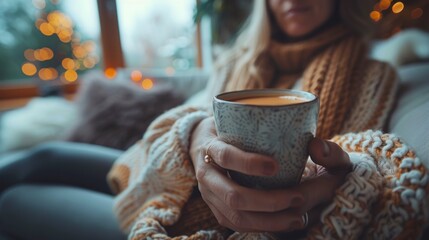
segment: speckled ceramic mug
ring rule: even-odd
[[[224,141],[246,151],[260,153],[274,157],[280,163],[280,170],[277,175],[270,177],[251,176],[232,171],[229,172],[231,178],[240,184],[249,187],[267,189],[283,188],[299,183],[308,157],[307,146],[315,134],[319,109],[319,99],[314,95],[305,91],[274,89],[263,89],[259,90],[247,90],[223,93],[214,97],[213,102],[214,115],[217,134]],[[240,102],[244,99],[281,98],[298,99],[299,101],[286,102],[269,100],[264,103],[250,101],[250,103]]]

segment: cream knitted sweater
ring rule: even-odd
[[[291,64],[298,72],[303,70],[300,64],[307,66],[304,72],[304,88],[321,96],[322,122],[319,128],[323,138],[330,138],[348,152],[354,165],[353,170],[338,189],[332,203],[324,210],[319,223],[311,227],[304,236],[309,239],[415,239],[420,235],[428,217],[427,193],[428,187],[428,172],[409,147],[394,135],[366,129],[381,129],[392,104],[396,83],[391,70],[387,65],[377,62],[365,60],[364,55],[355,44],[357,40],[340,30],[336,39],[332,39],[332,32],[309,42],[310,49],[303,49],[303,45],[286,46],[286,50],[279,49],[271,52],[271,59],[277,67],[284,63],[284,59],[302,59]],[[196,181],[192,164],[188,153],[190,133],[195,125],[212,114],[207,108],[188,106],[179,107],[165,113],[153,122],[142,139],[122,155],[115,163],[108,176],[109,184],[117,194],[114,209],[123,230],[128,233],[130,239],[244,239],[275,239],[277,236],[267,233],[233,233],[219,226],[208,208],[195,191]],[[272,71],[266,71],[267,81],[266,87],[274,83],[276,87],[290,85],[290,77],[296,74]],[[222,78],[211,84],[208,89],[217,92],[229,90],[225,83],[229,72],[225,71]],[[339,61],[344,58],[344,51],[355,60],[336,64],[332,59]],[[311,177],[313,168],[309,165],[307,171]],[[339,123],[335,116],[342,116]],[[279,46],[274,44],[272,50]],[[352,96],[354,98],[341,101]],[[272,69],[268,63],[268,70]]]
[[[312,239],[416,239],[420,235],[428,217],[427,195],[428,179],[427,171],[411,149],[394,135],[384,134],[379,131],[367,131],[359,133],[353,133],[337,136],[332,139],[348,152],[354,165],[354,169],[346,178],[342,186],[337,189],[335,197],[330,205],[324,210],[319,223],[309,229],[306,238]],[[119,194],[115,201],[115,211],[123,230],[128,233],[130,239],[171,239],[165,228],[177,223],[182,210],[189,199],[196,184],[194,172],[188,152],[190,131],[193,125],[209,115],[204,109],[182,106],[166,113],[154,122],[144,138],[118,159],[109,175],[111,187]],[[172,239],[224,239],[225,235],[218,231],[219,227],[213,224],[188,236],[177,236]],[[269,233],[247,234],[233,233],[227,239],[276,239]],[[197,226],[203,225],[198,221],[210,221],[205,215],[199,219],[197,214],[182,216],[181,225],[191,221]]]

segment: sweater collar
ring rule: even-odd
[[[336,43],[348,35],[350,35],[350,31],[348,31],[344,25],[336,25],[304,41],[284,43],[276,40],[272,40],[269,47],[268,52],[274,63],[276,69],[281,69],[281,74],[292,74],[301,73],[314,57],[329,46]]]

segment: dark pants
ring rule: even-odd
[[[122,152],[98,146],[65,142],[56,142],[44,144],[25,152],[0,158],[0,240],[2,235],[14,239],[101,239],[125,239],[126,237],[120,230],[113,212],[113,197],[106,181],[106,176],[114,161]]]

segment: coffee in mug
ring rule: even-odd
[[[238,103],[254,105],[269,106],[285,105],[305,102],[308,100],[307,99],[300,97],[296,96],[282,95],[280,96],[267,96],[255,97],[245,98],[234,100],[233,101]]]

